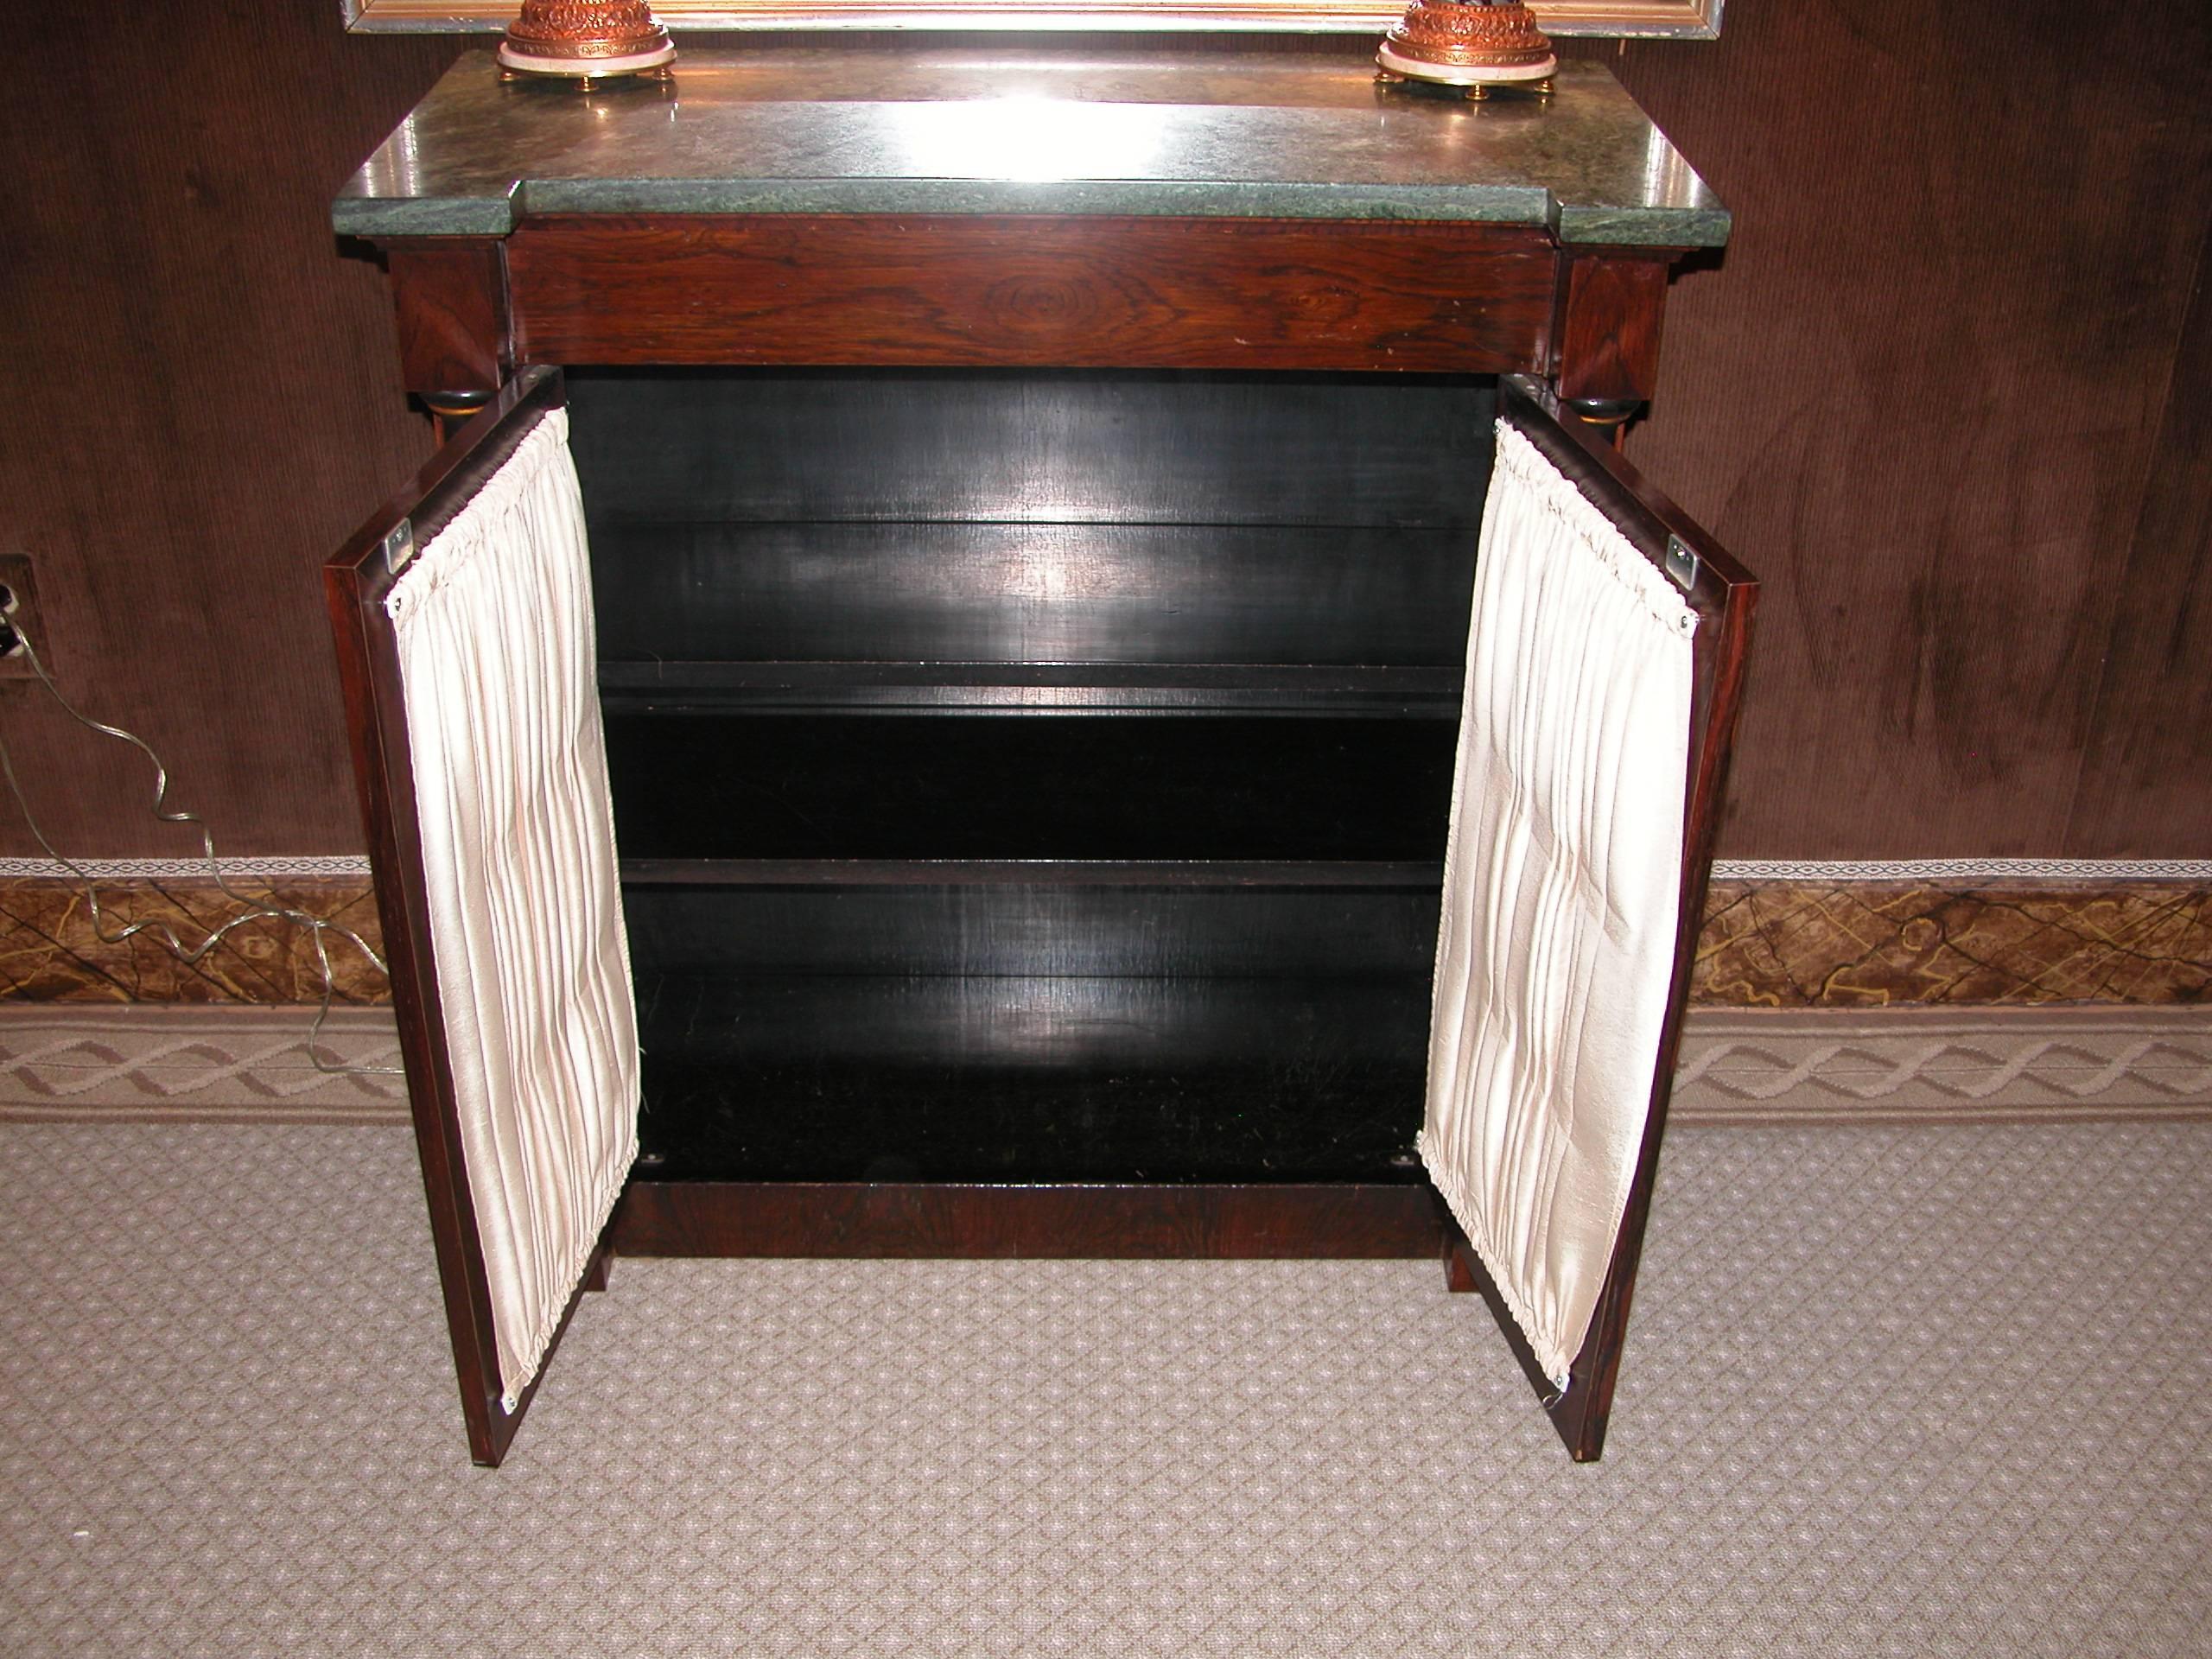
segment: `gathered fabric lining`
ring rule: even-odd
[[[1641,1147],[1675,963],[1697,615],[1664,575],[1517,430],[1503,420],[1482,531],[1446,856],[1421,1155],[1548,1376],[1563,1389],[1602,1291]]]
[[[580,488],[567,443],[567,413],[548,411],[470,503],[418,551],[385,599],[397,644],[437,983],[471,1196],[488,1279],[503,1407],[512,1412],[537,1373],[635,1160],[639,1077],[634,998],[623,922],[599,700],[587,546]]]

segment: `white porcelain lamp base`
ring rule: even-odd
[[[1377,48],[1377,66],[1394,75],[1454,86],[1512,86],[1544,80],[1554,75],[1557,67],[1556,57],[1548,57],[1530,65],[1452,66],[1402,56],[1386,41]]]
[[[501,69],[511,73],[578,79],[599,79],[653,70],[672,62],[677,54],[673,42],[647,51],[613,57],[556,57],[520,53],[503,44],[497,55]]]

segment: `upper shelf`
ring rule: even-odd
[[[1726,241],[1728,211],[1602,66],[1563,63],[1554,99],[1500,98],[1483,104],[1376,84],[1367,66],[1336,57],[1248,53],[1179,59],[1041,48],[996,50],[845,43],[766,53],[685,46],[672,83],[618,84],[582,94],[568,86],[502,86],[489,53],[467,53],[343,188],[333,208],[336,230],[358,236],[505,235],[523,216],[552,213],[1039,213],[1477,221],[1547,228],[1566,244],[1707,247]]]

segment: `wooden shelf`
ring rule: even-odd
[[[1441,859],[1452,776],[1454,724],[1433,714],[1391,720],[1338,714],[1291,719],[1249,713],[1164,714],[1141,719],[1068,710],[1040,719],[977,718],[964,713],[695,713],[677,717],[610,710],[606,724],[610,775],[623,855],[645,859],[751,858],[1216,861],[1426,861]]]
[[[626,861],[624,904],[636,970],[735,976],[782,973],[807,976],[1367,978],[1426,980],[1433,967],[1441,868],[1429,862],[1080,863],[1067,861]]]
[[[1412,503],[1397,521],[1377,524],[1166,524],[1063,521],[594,521],[594,595],[601,658],[615,661],[843,661],[1116,664],[1365,664],[1450,668],[1463,660],[1475,562],[1476,526],[1462,521],[1432,522],[1428,510]],[[1034,513],[1077,510],[1047,492]]]
[[[601,661],[598,674],[602,705],[611,715],[810,711],[1198,714],[1211,712],[1378,717],[1457,717],[1464,674],[1457,666],[1238,664],[1084,664],[689,661]]]
[[[1357,891],[1377,889],[1435,892],[1441,881],[1441,864],[1419,861],[1243,861],[897,859],[625,859],[619,865],[625,887],[733,887],[758,890],[835,888],[1038,886],[1042,887]]]
[[[645,973],[638,978],[645,1090],[642,1173],[656,1179],[1052,1181],[1397,1181],[1420,1179],[1411,1142],[1419,1126],[1429,1007],[1424,975],[1255,978]]]

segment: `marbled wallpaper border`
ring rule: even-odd
[[[1712,873],[1715,880],[1842,881],[1920,880],[1955,884],[1969,880],[2145,880],[2212,882],[2212,859],[2106,860],[2058,858],[1992,857],[1857,861],[1783,860],[1715,861]],[[298,855],[218,858],[216,867],[225,877],[322,876],[368,876],[371,864],[365,856]],[[195,879],[206,874],[205,858],[93,859],[73,860],[75,870],[106,879]],[[0,856],[0,879],[70,876],[72,868],[48,857]]]
[[[1715,861],[1711,873],[1715,880],[1843,882],[1916,881],[1951,887],[1978,880],[2117,883],[2149,880],[2212,883],[2212,860],[2177,858],[2139,860],[1998,857],[1991,858],[1942,858],[1876,861]]]
[[[2212,1005],[2212,881],[1993,880],[1941,884],[1911,880],[1713,880],[1698,944],[1692,1001],[1700,1006],[1757,1008],[1857,1008],[2102,1003],[2143,1007]]]
[[[291,922],[258,918],[241,923],[196,961],[181,961],[159,938],[164,928],[193,953],[213,933],[257,906],[302,912],[352,930],[380,951],[380,936],[372,885],[366,874],[256,875],[227,868],[220,884],[199,862],[193,875],[98,880],[100,914],[96,919],[84,887],[73,880],[41,877],[0,879],[0,1000],[168,1004],[296,1004],[319,1001],[324,986],[311,930]],[[340,938],[327,933],[335,1002],[378,1005],[390,1001],[389,982],[377,965]],[[141,923],[148,926],[128,938],[119,937]]]
[[[72,859],[68,864],[46,857],[0,857],[0,880],[41,878],[67,880],[78,873],[105,880],[207,880],[210,872],[207,858]],[[296,877],[368,877],[370,861],[363,855],[300,855],[220,856],[214,861],[216,871],[226,879]]]
[[[1712,887],[1697,950],[1693,1001],[1700,1007],[1783,1009],[2101,1003],[2139,1007],[2212,1006],[2212,869],[2203,879],[2115,880],[2106,865],[2083,879],[1747,879],[1726,865]],[[264,919],[242,925],[197,963],[179,963],[149,931],[111,943],[121,928],[144,920],[165,925],[191,946],[244,908],[200,867],[181,873],[101,880],[104,925],[97,930],[80,886],[50,875],[0,877],[0,998],[36,1001],[294,1004],[318,1000],[323,983],[308,929]],[[365,873],[287,873],[268,860],[226,868],[228,887],[252,901],[321,915],[379,944],[372,891]],[[390,1000],[385,977],[365,957],[332,936],[333,992],[338,1003],[375,1005]]]

